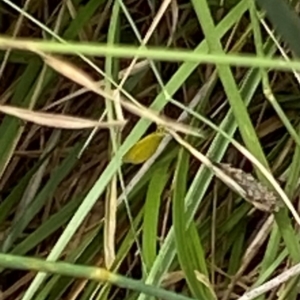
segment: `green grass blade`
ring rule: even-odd
[[[118,169],[122,162],[122,158],[128,151],[143,135],[150,124],[150,122],[145,120],[140,120],[133,129],[109,164],[87,196],[62,235],[52,250],[48,258],[49,260],[53,260],[57,259],[68,242],[93,206],[105,189],[112,177]],[[187,62],[182,65],[165,87],[165,89],[169,95],[173,95],[195,69],[198,64],[196,63]],[[234,10],[229,13],[219,25],[216,30],[220,36],[224,35],[229,28],[233,26],[236,20],[236,16],[240,17],[243,12],[247,9],[247,5],[246,1],[243,1],[238,4]],[[38,288],[44,278],[44,274],[38,274],[27,291],[22,300],[29,300]],[[160,111],[167,103],[165,93],[161,92],[156,98],[150,108]],[[195,49],[195,53],[200,53],[208,48],[204,42],[203,43]]]
[[[187,213],[190,219],[192,219],[204,196],[213,176],[209,170],[202,166],[201,166],[194,179],[186,196],[185,200]],[[173,228],[171,228],[160,251],[148,277],[146,283],[159,284],[161,277],[168,269],[176,253],[174,249],[174,236]],[[261,79],[259,71],[254,69],[247,74],[241,88],[241,95],[247,105],[248,105]],[[219,161],[224,154],[229,143],[230,142],[219,133],[212,142],[207,154],[209,157],[215,161]],[[231,110],[223,120],[219,127],[231,137],[234,133],[237,126],[235,122]],[[276,50],[271,48],[271,42],[266,46],[267,52],[271,52]],[[138,300],[144,300],[146,296],[140,296]]]
[[[232,276],[238,271],[243,255],[245,239],[246,231],[246,225],[245,218],[239,225],[233,229],[234,233],[229,236],[234,236],[233,238],[233,242],[232,249],[229,262],[228,271],[227,273]]]
[[[0,205],[0,224],[8,217],[12,210],[18,202],[22,196],[24,192],[32,177],[38,169],[41,164],[42,164],[43,160],[42,160],[34,166],[28,173],[24,175],[20,181],[7,197],[4,199]]]
[[[7,252],[12,246],[14,242],[33,218],[40,210],[48,199],[52,196],[56,188],[61,181],[67,176],[74,166],[77,161],[77,157],[79,149],[81,144],[75,146],[71,153],[67,157],[62,163],[52,174],[50,179],[41,191],[32,202],[26,210],[19,221],[12,229],[9,233],[7,237],[4,241],[2,247],[2,252]]]
[[[0,178],[1,178],[10,160],[14,150],[18,142],[24,127],[22,122],[18,119],[9,116],[5,116],[0,127],[0,155]],[[41,63],[35,59],[30,61],[30,63],[24,71],[19,80],[16,86],[11,100],[11,104],[26,107],[30,105],[31,97],[30,92],[38,74],[41,69]]]
[[[157,231],[159,223],[159,210],[165,186],[170,175],[168,173],[169,165],[165,165],[164,167],[158,169],[153,173],[152,178],[149,183],[144,210],[143,229],[142,241],[143,249],[142,257],[143,257],[148,272],[151,268],[156,257],[157,253],[158,232]]]
[[[20,243],[13,248],[10,253],[18,255],[24,255],[48,237],[62,226],[69,220],[72,215],[76,210],[82,201],[83,197],[79,196],[72,200],[63,207],[56,213],[52,215],[32,233],[27,237]]]
[[[121,287],[130,289],[156,297],[171,300],[191,300],[192,298],[183,296],[155,287],[150,286],[145,284],[140,281],[130,279],[110,272],[104,269],[92,267],[76,265],[60,262],[48,262],[40,259],[17,256],[6,254],[0,254],[0,266],[7,268],[10,268],[26,270],[31,270],[54,273],[74,277],[85,278],[102,282],[102,281],[111,283]]]
[[[281,35],[283,40],[288,44],[298,57],[300,57],[300,46],[298,42],[298,35],[300,31],[300,25],[299,16],[291,8],[285,1],[277,0],[256,0],[257,4],[266,11],[266,14],[270,21],[273,25],[277,32]]]
[[[225,91],[240,132],[244,142],[247,147],[258,160],[266,167],[268,167],[268,163],[266,159],[255,130],[250,119],[248,111],[239,91],[231,70],[229,66],[226,66],[217,64],[216,67]],[[215,30],[210,10],[205,0],[198,1],[192,1],[196,13],[205,35],[210,51],[217,53],[224,53],[219,37],[213,33]],[[265,181],[264,177],[260,175],[260,172],[257,172],[261,181]]]
[[[209,291],[207,287],[203,282],[199,282],[194,271],[200,272],[205,277],[207,282],[209,282],[208,273],[206,265],[204,252],[196,230],[191,227],[195,225],[193,224],[186,229],[186,218],[183,199],[184,199],[186,192],[187,175],[189,168],[189,155],[185,150],[181,149],[179,153],[178,161],[173,185],[173,216],[174,236],[176,245],[176,249],[181,268],[183,270],[190,289],[194,297],[198,299],[213,299],[212,295]],[[200,264],[196,263],[200,261]]]

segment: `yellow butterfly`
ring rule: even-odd
[[[127,152],[123,158],[123,161],[126,163],[136,164],[140,164],[144,162],[150,158],[156,151],[161,141],[165,135],[165,131],[161,128],[160,129],[159,127],[157,131],[150,134],[143,138],[139,141]]]

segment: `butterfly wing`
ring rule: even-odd
[[[122,160],[126,163],[136,164],[140,164],[144,162],[150,158],[156,151],[160,143],[164,136],[164,134],[160,132],[155,132],[148,135],[135,144],[125,155]]]

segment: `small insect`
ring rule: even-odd
[[[267,212],[277,212],[279,209],[279,204],[278,199],[274,192],[270,190],[264,185],[255,179],[251,174],[247,173],[242,170],[237,168],[233,168],[230,164],[216,163],[212,163],[219,168],[227,175],[234,179],[239,186],[244,190],[246,195],[245,200],[246,200],[253,205],[258,209]]]
[[[165,135],[165,131],[162,128],[158,128],[157,131],[150,134],[143,138],[139,141],[127,152],[123,158],[123,161],[126,163],[136,164],[140,164],[144,162],[150,158],[156,151]]]

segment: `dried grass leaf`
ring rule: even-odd
[[[121,121],[101,122],[96,121],[83,118],[74,117],[65,115],[41,112],[34,111],[27,109],[4,105],[0,105],[0,111],[4,113],[21,119],[25,121],[31,122],[40,125],[50,127],[66,129],[83,129],[97,127],[103,128],[107,128],[113,126],[124,126],[125,122]]]

